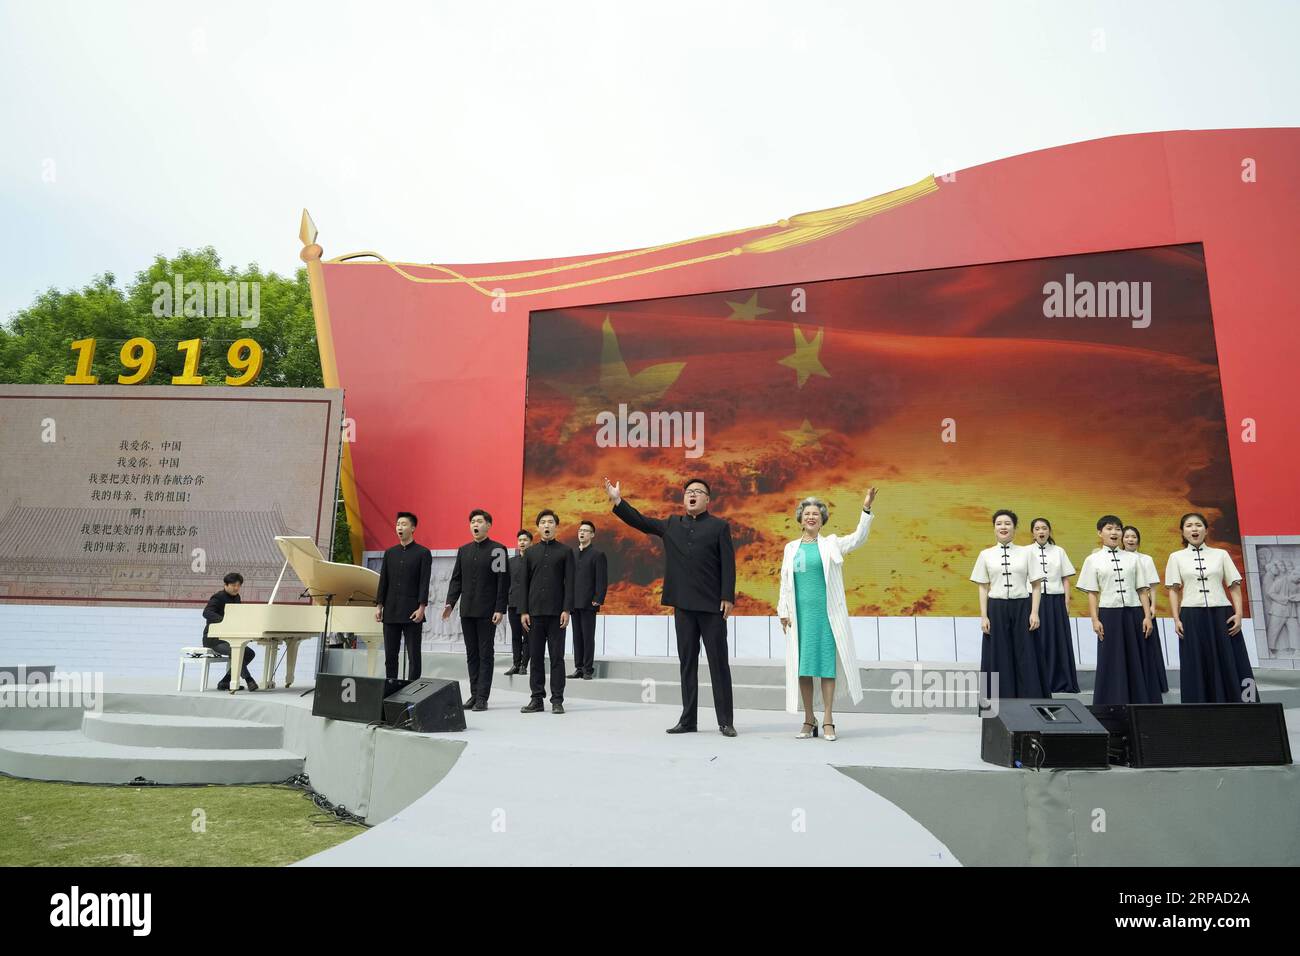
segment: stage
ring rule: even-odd
[[[707,674],[702,672],[700,733],[672,737],[662,732],[677,719],[677,703],[661,672],[668,662],[602,661],[605,671],[626,671],[625,677],[569,682],[565,715],[521,714],[527,679],[503,677],[507,659],[500,656],[489,711],[469,714],[464,734],[419,734],[313,717],[300,688],[241,693],[175,691],[171,681],[107,678],[101,712],[87,717],[76,707],[0,711],[0,771],[46,779],[132,779],[169,768],[181,778],[211,771],[201,750],[253,766],[270,750],[294,772],[306,771],[319,792],[365,817],[374,828],[300,865],[767,865],[1300,865],[1300,805],[1293,799],[1300,774],[1296,767],[1028,772],[995,767],[980,761],[979,721],[968,713],[838,712],[838,741],[793,739],[800,719],[779,709],[745,706],[736,711],[737,738],[725,739],[712,726]],[[1293,750],[1300,746],[1300,686],[1286,672],[1260,686],[1264,699],[1285,702]],[[737,663],[737,681],[767,679],[770,691],[749,704],[773,700],[775,666]],[[465,664],[454,655],[426,655],[425,673],[453,677]],[[655,687],[657,703],[625,698],[633,688]],[[248,772],[228,769],[226,783],[249,782]]]

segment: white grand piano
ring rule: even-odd
[[[247,643],[260,643],[265,649],[265,687],[272,688],[278,651],[282,644],[286,649],[285,687],[292,687],[299,642],[320,636],[326,627],[326,611],[329,604],[329,632],[352,632],[367,645],[367,669],[370,676],[376,676],[384,626],[375,619],[375,602],[380,574],[368,568],[326,561],[312,538],[300,536],[277,536],[274,540],[286,560],[268,603],[227,604],[222,622],[209,624],[208,636],[229,642],[231,649],[232,694],[241,687],[240,662]],[[311,605],[274,603],[285,574],[290,565],[313,597]]]

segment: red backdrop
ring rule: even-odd
[[[1300,534],[1300,503],[1293,491],[1300,462],[1300,420],[1285,400],[1300,365],[1295,302],[1285,285],[1300,254],[1300,129],[1165,132],[1103,139],[1022,155],[963,170],[938,182],[938,189],[828,236],[778,251],[707,257],[782,231],[776,224],[642,255],[553,272],[554,267],[595,257],[450,267],[450,271],[483,279],[479,288],[515,294],[496,299],[434,267],[360,260],[323,262],[324,305],[348,415],[357,423],[351,453],[367,549],[391,544],[393,512],[403,508],[421,515],[420,540],[432,547],[452,547],[464,542],[468,509],[483,506],[496,514],[496,536],[511,538],[521,510],[529,311],[959,265],[1191,242],[1204,245],[1242,534]],[[686,258],[707,261],[610,281],[606,277]],[[1242,419],[1256,422],[1256,442],[1242,441]],[[1249,159],[1255,182],[1242,175]],[[496,278],[541,270],[547,274]],[[1177,396],[1169,396],[1175,423]]]

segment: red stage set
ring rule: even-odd
[[[716,292],[741,292],[824,280],[1182,244],[1202,244],[1214,326],[1240,535],[1300,534],[1300,502],[1293,493],[1300,464],[1300,420],[1283,397],[1300,367],[1295,300],[1287,284],[1300,257],[1300,129],[1160,132],[1111,138],[1035,152],[940,176],[865,202],[646,250],[541,261],[451,266],[390,262],[371,252],[323,260],[314,227],[304,214],[302,257],[308,264],[326,385],[346,389],[346,413],[357,425],[343,471],[356,554],[392,544],[394,512],[405,508],[420,514],[419,540],[435,549],[463,544],[469,508],[486,507],[498,517],[494,536],[508,542],[522,517],[530,312]],[[1135,384],[1134,400],[1166,406],[1170,430],[1179,428],[1178,395],[1150,394]],[[713,467],[707,458],[681,461],[682,477]],[[624,352],[632,376],[654,361]],[[597,515],[604,499],[593,486],[587,513]],[[645,487],[637,493],[659,509],[660,490]],[[1028,383],[1034,370],[1020,367],[1012,373]],[[1066,409],[1085,423],[1086,409]]]

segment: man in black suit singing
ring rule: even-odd
[[[458,600],[466,653],[470,692],[463,706],[474,711],[486,711],[493,675],[495,632],[506,610],[509,585],[508,552],[504,545],[489,538],[492,517],[485,509],[477,508],[470,512],[469,521],[472,540],[458,549],[442,614],[444,620],[449,618]]]
[[[697,731],[698,669],[699,646],[702,640],[709,665],[717,721],[722,735],[735,738],[726,620],[735,603],[735,558],[729,523],[710,514],[707,509],[711,495],[709,484],[701,479],[690,479],[683,488],[684,513],[665,519],[645,517],[621,497],[619,484],[605,479],[604,488],[614,505],[613,513],[634,529],[662,538],[667,559],[661,604],[673,607],[680,668],[683,709],[680,721],[666,732],[673,734]]]
[[[527,548],[524,557],[526,607],[521,619],[529,640],[531,701],[520,712],[533,713],[542,712],[546,675],[543,666],[544,658],[549,655],[552,714],[563,714],[565,633],[574,601],[575,562],[572,549],[555,539],[558,517],[551,509],[545,509],[536,517],[540,540]]]
[[[408,659],[407,678],[417,680],[421,672],[421,639],[431,573],[432,555],[428,549],[414,541],[414,530],[418,523],[417,517],[411,512],[398,512],[395,531],[400,542],[384,552],[376,596],[376,621],[383,621],[386,677],[391,680],[398,677],[398,660],[401,643],[405,641]]]
[[[582,520],[578,532],[579,548],[575,555],[575,603],[572,610],[573,640],[575,671],[568,676],[572,679],[593,680],[596,618],[600,607],[605,601],[608,574],[606,555],[594,547],[595,525],[589,520]]]
[[[507,615],[511,631],[513,660],[512,667],[505,672],[506,676],[528,674],[528,655],[526,635],[522,625],[521,614],[526,607],[526,593],[524,589],[524,553],[533,541],[533,533],[521,528],[517,534],[517,555],[508,559],[509,577],[509,585],[507,605]]]

